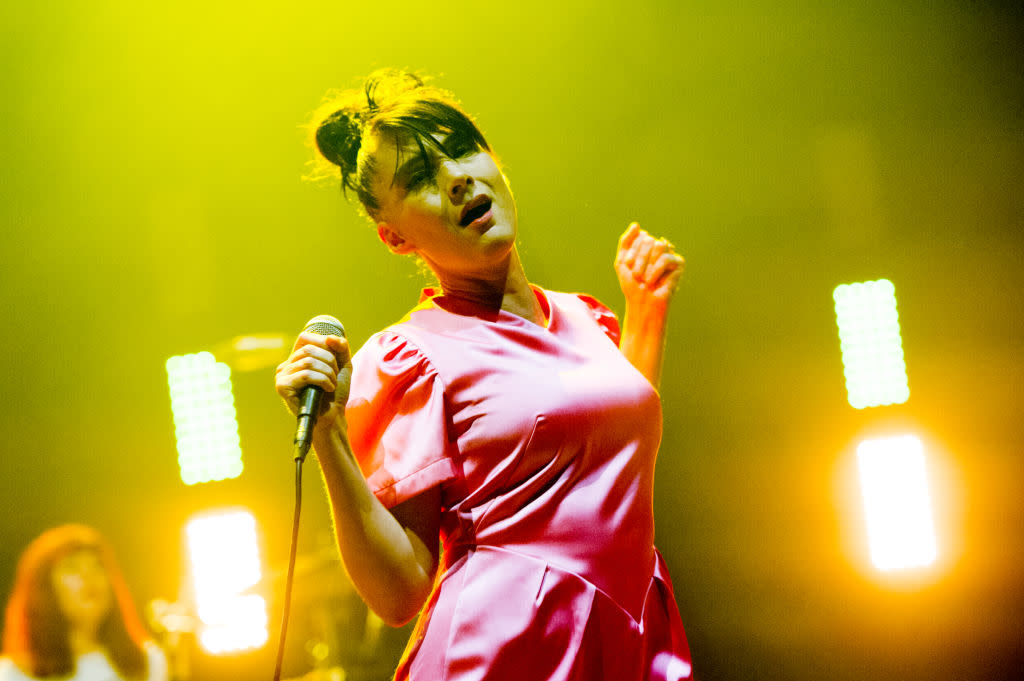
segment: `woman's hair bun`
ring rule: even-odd
[[[343,178],[355,172],[359,150],[361,145],[362,125],[357,114],[348,110],[342,109],[336,111],[325,118],[316,129],[315,136],[316,146],[325,159],[341,168]]]
[[[343,178],[347,178],[356,172],[358,155],[362,139],[364,120],[371,120],[379,110],[382,102],[391,102],[405,93],[423,86],[423,79],[408,71],[387,68],[377,70],[366,79],[361,95],[358,91],[347,91],[336,104],[338,108],[328,115],[316,126],[315,143],[322,156],[331,163],[341,168]]]

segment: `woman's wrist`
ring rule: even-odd
[[[329,466],[332,461],[340,461],[341,457],[352,456],[347,431],[347,422],[343,415],[325,422],[320,423],[314,432],[313,447],[322,466],[326,462]]]
[[[670,301],[666,299],[658,299],[646,296],[644,300],[627,301],[623,329],[623,333],[633,333],[638,334],[642,337],[663,333],[667,323]]]

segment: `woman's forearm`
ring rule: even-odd
[[[329,498],[339,550],[350,578],[367,605],[387,623],[394,626],[404,624],[420,610],[430,591],[437,565],[438,522],[432,519],[439,513],[439,500],[429,493],[416,498],[410,503],[423,508],[406,508],[405,513],[418,520],[406,526],[371,493],[351,451],[346,432],[343,426],[318,429],[313,443]]]
[[[667,304],[656,306],[627,305],[620,344],[620,350],[630,363],[647,378],[655,388],[659,388],[666,340],[667,324]]]

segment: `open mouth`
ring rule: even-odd
[[[459,225],[465,227],[487,214],[490,211],[492,203],[488,197],[481,195],[471,201],[464,209],[461,216]]]

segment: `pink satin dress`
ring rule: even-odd
[[[396,678],[423,681],[589,681],[679,680],[691,678],[690,654],[665,564],[654,546],[653,476],[661,432],[660,398],[652,386],[618,351],[619,326],[612,312],[591,297],[533,289],[549,318],[546,328],[504,311],[487,311],[473,304],[425,291],[421,303],[400,322],[373,336],[355,356],[352,388],[346,410],[352,447],[373,492],[389,508],[439,484],[442,498],[442,556],[437,579],[397,671]]]

